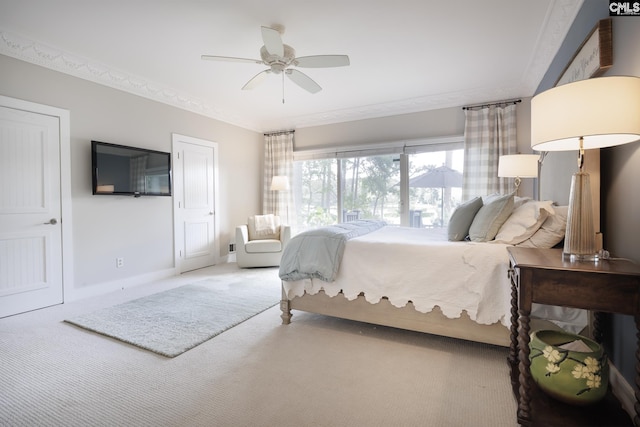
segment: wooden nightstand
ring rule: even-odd
[[[629,417],[609,391],[607,398],[596,404],[582,407],[568,405],[554,400],[538,389],[532,380],[529,368],[530,316],[532,303],[587,309],[596,312],[606,312],[633,315],[640,335],[640,267],[628,261],[616,260],[604,260],[597,262],[564,262],[561,249],[539,249],[512,247],[508,249],[511,264],[510,273],[512,288],[511,331],[511,345],[509,359],[512,369],[512,382],[518,403],[517,419],[520,425],[633,425]],[[594,340],[601,342],[602,332],[596,313],[594,325]],[[640,393],[636,392],[636,399],[634,424],[640,427],[639,406]],[[640,385],[640,359],[637,365],[636,383]],[[636,356],[640,358],[640,347]]]

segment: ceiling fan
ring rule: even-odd
[[[284,26],[263,27],[261,29],[264,44],[260,50],[260,59],[253,59],[208,55],[200,56],[204,60],[243,62],[254,63],[268,66],[269,68],[260,72],[248,81],[241,89],[246,90],[252,89],[259,85],[269,74],[279,74],[286,75],[289,79],[302,88],[313,94],[323,89],[310,77],[298,70],[290,67],[315,68],[342,67],[350,65],[349,57],[345,55],[319,55],[299,57],[295,57],[295,51],[291,46],[283,44],[281,36],[284,32]]]

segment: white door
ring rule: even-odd
[[[173,134],[173,173],[175,187],[174,196],[174,207],[176,227],[175,233],[177,262],[179,271],[183,272],[210,266],[216,264],[215,195],[215,143],[185,136]]]
[[[62,259],[60,145],[60,123],[57,117],[0,106],[0,317],[11,315],[63,303]]]

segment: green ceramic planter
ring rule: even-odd
[[[562,331],[548,330],[541,330],[531,333],[530,349],[531,373],[534,380],[543,391],[558,400],[575,405],[585,405],[597,402],[605,396],[608,386],[609,368],[606,356],[601,346],[591,339]],[[591,351],[573,351],[560,348],[560,346],[579,339],[583,341]]]

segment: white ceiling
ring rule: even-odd
[[[264,131],[295,128],[532,96],[563,40],[584,0],[542,0],[530,1],[496,0],[270,0],[119,0],[99,1],[77,0],[0,0],[0,53],[117,88],[253,130]],[[258,88],[244,92],[240,87],[265,67],[259,64],[203,61],[199,56],[205,54],[258,59],[262,43],[260,26],[285,25],[283,41],[295,49],[297,56],[324,54],[347,54],[351,60],[349,68],[301,69],[324,89],[313,95],[284,79],[284,105],[282,75],[272,75]]]

